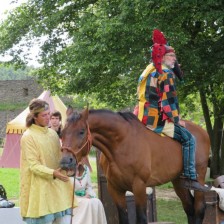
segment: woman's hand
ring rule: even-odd
[[[69,177],[61,173],[61,168],[54,170],[53,175],[53,177],[65,182],[69,181]]]

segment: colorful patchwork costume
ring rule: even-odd
[[[195,140],[193,136],[187,129],[183,127],[178,124],[179,120],[179,108],[174,81],[175,75],[171,70],[164,66],[162,66],[163,74],[159,74],[153,64],[154,63],[150,63],[147,67],[142,74],[139,79],[138,91],[139,101],[139,108],[138,117],[140,121],[150,129],[157,133],[161,134],[162,133],[178,141],[182,144],[184,165],[184,170],[183,175],[191,179],[196,179],[197,177],[195,167]]]
[[[174,73],[169,69],[163,66],[163,73],[161,76],[157,71],[152,63],[147,67],[142,74],[139,79],[138,91],[139,95],[139,112],[138,117],[142,122],[145,125],[157,133],[162,133],[163,129],[166,124],[165,120],[170,121],[175,123],[179,123],[179,108],[174,82]],[[167,136],[173,137],[174,131],[175,130],[171,130],[171,133]]]
[[[180,119],[179,116],[179,108],[175,84],[175,75],[173,70],[162,64],[162,59],[165,54],[172,53],[174,54],[174,49],[166,45],[166,39],[160,31],[156,30],[154,31],[153,40],[152,59],[153,63],[149,64],[145,70],[144,70],[139,79],[138,90],[139,105],[138,112],[138,117],[140,121],[150,129],[157,133],[162,133],[178,141],[182,144],[184,169],[183,170],[183,176],[196,181],[197,177],[195,166],[195,138],[187,129],[179,124]]]

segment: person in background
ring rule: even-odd
[[[73,211],[73,223],[78,224],[107,224],[105,213],[103,206],[101,202],[97,197],[96,199],[96,194],[93,189],[92,186],[91,180],[90,171],[87,165],[83,161],[78,164],[76,171],[75,184],[75,194],[77,197],[78,203],[78,207],[74,208]]]
[[[58,111],[53,111],[55,112],[51,113],[50,118],[50,125],[49,127],[56,131],[59,137],[60,137],[61,132],[62,128],[62,124],[61,123],[62,117],[60,112]]]
[[[48,127],[50,119],[50,112],[48,102],[38,99],[33,99],[29,105],[29,113],[26,119],[26,130],[23,134],[21,140],[20,176],[20,195],[19,199],[20,207],[20,212],[23,219],[27,224],[70,224],[72,211],[72,206],[77,205],[75,200],[73,204],[73,187],[67,176],[63,173],[59,167],[60,163],[60,145],[59,138],[56,132]]]
[[[179,107],[175,83],[175,75],[173,69],[175,68],[176,60],[175,49],[168,45],[163,33],[158,30],[153,30],[153,36],[152,61],[143,72],[140,77],[137,90],[139,102],[138,107],[136,107],[134,113],[145,126],[151,130],[159,134],[162,133],[176,140],[182,144],[183,160],[183,169],[182,182],[184,188],[205,192],[211,189],[200,184],[197,180],[197,175],[195,165],[195,138],[185,127],[185,122],[180,119]]]

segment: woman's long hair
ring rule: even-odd
[[[45,101],[40,99],[34,99],[30,101],[29,106],[30,113],[27,115],[26,120],[26,126],[27,128],[31,126],[31,125],[35,123],[35,122],[34,118],[37,117],[38,114],[43,111],[47,110],[49,108],[49,104]]]

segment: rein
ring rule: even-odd
[[[72,207],[71,212],[71,217],[70,224],[72,224],[72,220],[74,215],[73,210],[74,203],[75,191],[75,179],[76,175],[74,175],[73,178],[74,178],[73,182],[74,180],[73,187],[72,198],[72,202],[71,209]],[[76,167],[74,171],[75,173],[76,174]]]
[[[66,147],[62,146],[61,148],[62,152],[64,150],[66,150],[71,153],[74,157],[76,161],[77,164],[77,154],[81,152],[80,151],[87,145],[88,149],[87,147],[87,154],[89,153],[92,145],[92,138],[89,126],[88,122],[87,124],[86,122],[87,126],[87,138],[84,144],[80,147],[76,153],[72,151],[72,148],[70,147]]]

